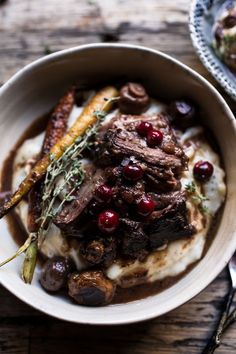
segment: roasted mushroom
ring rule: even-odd
[[[69,259],[62,257],[54,257],[52,258],[47,260],[42,269],[40,280],[42,287],[48,291],[53,292],[55,292],[66,286],[68,275],[71,271],[73,266],[72,267],[72,263]]]
[[[130,82],[121,88],[120,93],[120,97],[119,106],[122,113],[129,114],[140,114],[146,110],[148,108],[150,101],[149,97],[145,89],[142,85],[135,83]]]
[[[114,239],[113,238],[109,238],[105,239],[99,238],[101,239],[96,239],[92,240],[82,243],[80,250],[80,254],[83,259],[87,264],[92,266],[96,265],[100,265],[106,267],[110,266],[114,260],[116,255],[116,243]]]
[[[98,306],[107,304],[111,302],[113,298],[115,291],[115,286],[113,282],[107,278],[105,276],[102,271],[86,271],[82,273],[73,273],[69,278],[68,284],[69,290],[69,294],[77,303],[81,305],[92,306]]]

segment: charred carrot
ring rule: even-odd
[[[41,157],[48,153],[53,146],[65,135],[67,128],[68,119],[73,107],[75,99],[75,93],[74,89],[70,89],[61,99],[50,116],[49,121],[47,125],[46,132],[41,151]],[[38,228],[38,220],[41,214],[42,191],[43,187],[43,180],[41,180],[36,183],[32,189],[29,194],[28,202],[28,230],[31,232],[36,232]]]
[[[49,153],[50,149],[65,135],[67,128],[67,123],[75,101],[75,89],[70,89],[60,100],[58,104],[52,113],[46,129],[46,133],[42,147],[42,155]]]
[[[48,154],[41,158],[38,162],[32,169],[26,178],[25,178],[11,198],[1,207],[0,212],[0,219],[11,209],[20,202],[20,201],[31,189],[40,178],[45,174],[48,167],[53,160],[58,160],[62,156],[66,149],[72,145],[75,141],[77,137],[84,134],[86,130],[94,124],[97,120],[98,115],[94,113],[102,110],[105,112],[109,111],[112,105],[112,98],[118,95],[117,90],[113,87],[106,87],[98,92],[91,100],[88,104],[84,109],[74,124],[69,130],[64,137],[57,142],[50,150]],[[107,104],[103,104],[107,102]]]

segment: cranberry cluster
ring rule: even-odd
[[[105,233],[111,233],[115,231],[115,230],[118,226],[119,222],[119,218],[118,214],[114,211],[109,209],[102,212],[98,215],[98,226],[101,231]],[[94,202],[92,206],[93,207],[95,212],[99,207],[100,204],[109,204],[111,201],[113,197],[113,189],[109,186],[105,184],[103,184],[98,187],[95,192],[95,198],[97,202]]]
[[[163,135],[161,131],[154,129],[152,124],[148,122],[142,122],[137,125],[136,130],[140,136],[145,137],[148,145],[153,148],[161,144],[163,140]],[[98,226],[101,231],[105,233],[110,233],[114,232],[117,228],[119,224],[119,214],[112,210],[108,209],[101,212],[98,216]],[[143,171],[142,167],[137,164],[133,164],[129,163],[123,167],[122,172],[123,176],[127,181],[135,183],[143,177]],[[155,203],[149,196],[145,195],[137,203],[137,210],[138,214],[145,217],[149,215],[154,211],[155,207]],[[102,185],[97,188],[95,195],[98,203],[104,203],[108,204],[112,200],[113,194],[112,188],[106,185]]]
[[[151,123],[147,122],[142,122],[137,125],[136,130],[140,136],[145,137],[146,137],[148,146],[152,147],[153,148],[160,145],[162,143],[163,139],[163,135],[161,131],[154,129]]]
[[[107,209],[103,211],[98,215],[98,226],[101,231],[108,234],[114,232],[117,228],[119,224],[119,217],[118,213],[111,209]],[[136,182],[143,177],[143,171],[142,167],[137,164],[133,164],[129,163],[123,167],[122,173],[124,178],[128,181],[132,183]],[[141,199],[137,203],[137,210],[138,214],[145,217],[151,214],[154,210],[156,205],[154,201],[147,195],[143,195]],[[103,184],[98,187],[95,192],[95,197],[97,202],[103,204],[109,204],[113,197],[113,190],[110,186]]]
[[[123,177],[129,181],[135,182],[142,178],[143,176],[143,171],[141,167],[135,164],[129,164],[123,167]],[[143,196],[143,198],[138,202],[137,206],[137,210],[139,214],[143,216],[147,216],[150,215],[155,208],[155,203],[151,198],[147,196]]]

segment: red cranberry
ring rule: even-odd
[[[163,139],[163,135],[161,131],[157,130],[152,130],[148,132],[147,137],[147,142],[150,147],[154,147],[157,146],[161,144]]]
[[[213,166],[210,162],[206,161],[199,161],[194,165],[193,172],[194,178],[202,182],[209,180],[212,175],[214,170]]]
[[[143,197],[139,202],[137,206],[138,212],[139,214],[143,216],[147,216],[153,212],[155,208],[155,203],[151,198],[147,197]]]
[[[101,231],[107,233],[111,233],[115,231],[118,226],[119,222],[119,218],[118,214],[114,211],[110,210],[106,210],[99,214],[98,219],[98,226]]]
[[[142,122],[137,125],[136,130],[140,136],[145,136],[143,137],[147,136],[148,132],[154,129],[153,128],[153,127],[151,123],[147,122]]]
[[[112,188],[107,185],[103,184],[105,185],[101,185],[96,189],[95,194],[97,200],[101,202],[105,202],[107,203],[111,201],[113,194]]]
[[[137,165],[133,164],[129,164],[125,166],[124,165],[123,172],[123,176],[128,180],[132,181],[136,181],[142,178],[143,175],[143,171],[141,167]]]

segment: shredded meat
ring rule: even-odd
[[[191,236],[195,230],[189,222],[186,204],[186,195],[181,190],[180,176],[183,171],[187,169],[188,160],[182,148],[177,141],[167,116],[160,114],[154,114],[150,116],[140,116],[122,115],[115,118],[100,130],[95,143],[96,150],[95,154],[97,158],[86,175],[86,179],[75,195],[76,199],[66,205],[56,218],[55,222],[67,236],[74,236],[82,238],[81,255],[89,266],[95,266],[106,267],[114,261],[115,256],[143,260],[150,251],[177,239]],[[112,236],[112,242],[105,241],[103,235],[97,226],[97,216],[105,209],[111,209],[116,211],[120,218],[119,228]],[[145,138],[136,133],[136,126],[142,121],[149,121],[155,129],[161,130],[164,137],[162,144],[156,147],[148,147]],[[137,213],[137,204],[145,194],[155,202],[155,210],[148,216],[144,217]],[[126,180],[122,172],[124,167],[129,164],[138,164],[143,169],[143,177],[136,181]],[[106,183],[112,188],[113,198],[107,205],[96,200],[95,191],[99,185]]]
[[[60,213],[59,213],[54,221],[56,225],[63,229],[66,225],[72,224],[79,216],[87,206],[92,199],[95,191],[98,186],[99,185],[105,182],[105,178],[103,170],[99,169],[95,170],[95,166],[91,165],[92,169],[86,173],[86,179],[80,189],[76,192],[75,199],[72,201],[67,203]]]
[[[115,158],[119,161],[128,156],[134,156],[138,159],[152,166],[155,166],[155,170],[159,171],[160,174],[164,175],[168,174],[169,175],[180,173],[185,169],[186,169],[188,160],[182,149],[177,142],[172,129],[170,127],[167,116],[157,114],[150,116],[136,116],[122,115],[113,123],[113,128],[109,129],[105,137],[105,144],[102,144],[100,163],[103,163],[109,161],[109,156],[111,161]],[[164,137],[162,146],[154,148],[149,148],[144,138],[140,137],[136,131],[136,126],[142,121],[147,121],[152,123],[154,128],[159,130],[162,132]]]
[[[121,220],[122,226],[122,241],[121,245],[122,249],[122,254],[126,256],[128,256],[132,258],[137,258],[142,260],[147,255],[148,237],[146,233],[144,231],[141,222],[133,221],[129,219],[123,219]]]

